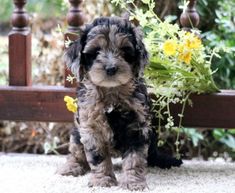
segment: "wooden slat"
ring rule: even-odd
[[[186,9],[182,13],[180,17],[180,22],[183,28],[184,29],[188,31],[189,30],[190,32],[190,29],[197,27],[199,24],[200,18],[198,13],[196,9],[196,6],[197,0],[189,0],[189,3]]]
[[[50,122],[48,121],[57,122],[64,122],[73,121],[73,114],[67,110],[63,99],[65,95],[75,96],[75,88],[67,88],[55,86],[31,87],[24,87],[4,86],[0,86],[0,120],[30,121],[41,121]]]
[[[17,33],[11,33],[9,36],[9,85],[20,86],[22,86],[31,85],[32,81],[31,80],[31,36],[30,32],[25,32],[25,34],[16,32]]]
[[[63,99],[65,95],[75,96],[75,88],[67,88],[55,86],[31,87],[16,87],[0,86],[0,120],[11,120],[34,121],[45,121],[66,122],[73,121],[73,117],[72,113],[67,111]],[[235,128],[235,91],[223,90],[221,93],[200,95],[193,95],[190,97],[193,102],[193,107],[187,106],[184,115],[183,122],[183,126],[188,127],[213,128]],[[178,115],[181,111],[180,105],[174,105],[171,109],[177,123],[178,119]]]
[[[66,32],[64,37],[65,41],[68,40],[74,41],[75,40],[78,38],[79,30],[80,26],[82,26],[84,22],[84,20],[82,12],[80,8],[80,6],[82,2],[82,0],[69,0],[71,6],[69,10],[67,15],[68,31]],[[65,84],[64,82],[65,87],[75,87],[76,85],[75,81],[74,83],[73,83],[66,81],[66,77],[69,75],[73,76],[73,75],[70,70],[67,69],[66,64],[65,67]]]
[[[29,17],[27,13],[24,9],[24,7],[27,1],[25,0],[14,0],[15,7],[14,11],[12,15],[12,29],[9,34],[9,85],[20,86],[27,86],[31,85],[31,32],[29,26]]]
[[[187,127],[191,127],[214,128],[235,128],[235,90],[223,90],[219,93],[213,94],[193,95],[189,98],[193,100],[193,107],[187,106],[185,110],[183,121],[183,126]],[[181,107],[178,105],[174,105],[176,106],[172,106],[172,113],[178,122],[178,115],[181,111]]]

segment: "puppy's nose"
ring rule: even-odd
[[[117,67],[115,66],[109,66],[105,68],[106,72],[107,75],[111,76],[115,75],[115,74],[117,71]]]

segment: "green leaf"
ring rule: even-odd
[[[45,142],[43,145],[44,153],[47,154],[52,148],[51,144],[49,142]]]
[[[192,128],[188,129],[189,128],[184,128],[183,131],[192,141],[194,147],[198,146],[198,143],[199,141],[204,139],[203,135],[196,130],[197,129]]]
[[[229,129],[228,132],[229,133],[233,135],[235,135],[235,129]]]
[[[235,150],[235,139],[232,135],[228,134],[227,135],[219,140],[219,141],[223,143],[234,150]]]
[[[192,140],[194,147],[198,146],[198,143],[199,141],[204,139],[203,135],[199,133],[194,133],[196,134],[192,135]]]
[[[148,4],[150,3],[150,0],[140,0],[143,2],[141,3]]]
[[[213,137],[217,140],[219,140],[226,135],[225,130],[223,129],[215,129],[214,131],[213,129],[212,135],[213,133]]]

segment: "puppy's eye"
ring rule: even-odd
[[[97,55],[99,54],[100,48],[95,48],[93,49],[88,51],[84,53],[87,59],[88,58],[93,60],[96,59]]]
[[[121,50],[123,54],[124,59],[129,63],[133,62],[135,59],[135,52],[132,47],[128,46],[126,47],[122,47]]]

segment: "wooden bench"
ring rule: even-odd
[[[73,117],[72,113],[68,112],[64,103],[63,98],[66,95],[75,96],[75,87],[65,80],[64,86],[33,86],[31,79],[31,32],[28,23],[28,16],[24,8],[27,0],[14,0],[15,8],[12,17],[12,29],[9,35],[9,86],[0,86],[0,120],[24,121],[63,122],[73,122]],[[222,90],[220,93],[212,94],[192,95],[193,107],[187,106],[185,111],[185,115],[183,119],[183,125],[187,127],[214,128],[235,128],[235,90]],[[76,35],[71,35],[70,32],[77,32],[79,27],[83,24],[81,11],[79,7],[83,0],[69,0],[71,6],[67,15],[68,31],[65,35],[70,37],[70,39],[76,39]],[[188,27],[189,23],[188,16],[196,26],[199,20],[195,8],[196,0],[191,0],[186,11],[188,15],[181,15],[181,22],[184,27]],[[174,105],[171,109],[176,120],[179,120],[177,115],[181,110],[180,105]],[[65,67],[65,77],[69,74]]]

